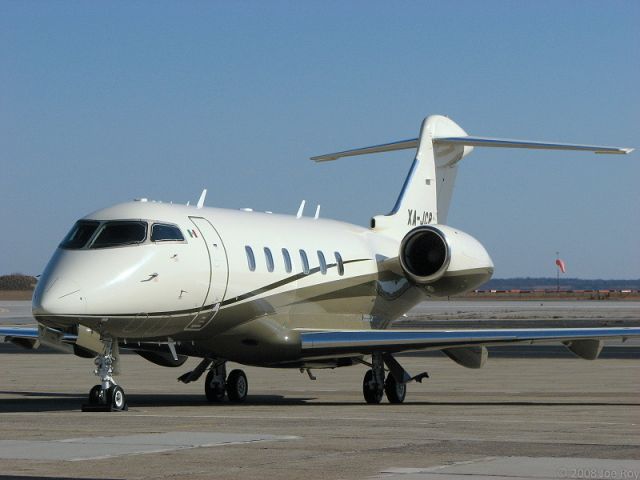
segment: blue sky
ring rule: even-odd
[[[407,2],[251,2],[57,2],[0,0],[0,222],[0,272],[40,273],[52,251],[76,219],[97,208],[143,196],[164,201],[194,202],[203,187],[210,189],[206,204],[232,208],[250,207],[294,215],[302,198],[310,215],[319,202],[324,216],[367,225],[371,216],[390,211],[412,160],[410,151],[355,158],[319,165],[307,160],[311,155],[414,137],[424,116],[435,113],[448,115],[471,134],[491,136],[640,147],[640,3],[636,1],[526,2],[497,1]],[[640,151],[626,157],[567,152],[477,149],[461,165],[448,222],[485,243],[496,265],[496,277],[555,275],[555,251],[561,251],[570,275],[586,278],[640,278]]]

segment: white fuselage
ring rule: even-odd
[[[33,313],[41,323],[62,328],[82,324],[101,334],[128,341],[170,338],[183,344],[190,343],[194,355],[214,354],[249,363],[261,363],[264,355],[282,351],[283,357],[274,362],[293,360],[296,354],[296,332],[302,330],[381,328],[419,302],[432,295],[448,295],[472,288],[489,277],[493,266],[484,248],[473,258],[461,254],[445,277],[427,288],[410,283],[401,273],[383,268],[384,261],[397,257],[401,238],[339,221],[253,212],[139,201],[121,204],[89,214],[84,219],[99,222],[94,239],[107,222],[137,221],[147,229],[144,239],[137,243],[91,249],[91,240],[78,248],[58,248],[42,276],[33,298]],[[153,241],[150,233],[156,224],[176,226],[185,239]]]

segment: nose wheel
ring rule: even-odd
[[[124,391],[119,385],[112,385],[105,390],[102,385],[96,385],[89,391],[89,402],[82,407],[82,411],[123,411],[128,410],[128,408]]]

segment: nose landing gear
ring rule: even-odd
[[[82,405],[82,412],[97,411],[121,411],[128,410],[125,394],[123,388],[116,384],[113,378],[114,371],[118,360],[118,347],[117,340],[109,338],[103,340],[104,348],[102,354],[98,355],[94,361],[96,366],[94,373],[100,377],[101,383],[91,388],[88,399],[88,403]]]

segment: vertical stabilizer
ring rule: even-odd
[[[403,236],[416,226],[436,223],[446,224],[457,171],[457,163],[476,147],[579,151],[600,154],[611,154],[624,155],[633,152],[634,148],[508,139],[488,137],[470,136],[458,125],[447,117],[432,114],[423,121],[419,138],[404,140],[311,157],[316,162],[334,161],[339,158],[408,149],[417,149],[416,155],[393,210],[387,215],[377,215],[372,220],[372,228],[394,236]]]
[[[426,118],[422,124],[419,138],[417,140],[417,150],[416,155],[393,210],[387,215],[377,215],[372,220],[372,227],[377,230],[388,230],[391,235],[402,235],[418,225],[445,223],[452,195],[457,169],[457,162],[473,149],[462,145],[442,145],[434,144],[434,137],[467,135],[463,129],[445,116],[433,115]]]

